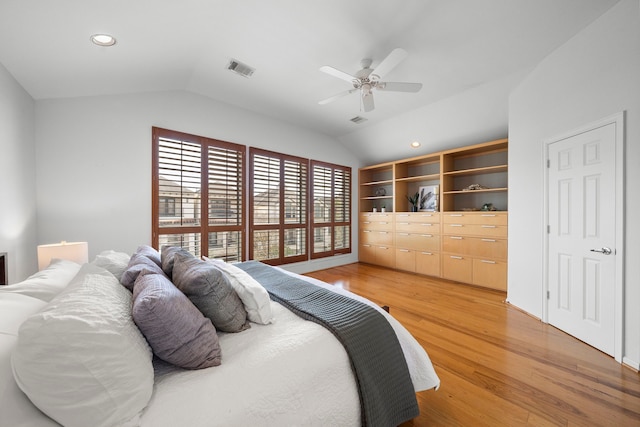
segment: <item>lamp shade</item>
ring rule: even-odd
[[[38,264],[39,270],[46,268],[50,263],[52,259],[63,259],[73,261],[80,264],[87,263],[88,261],[88,242],[67,242],[63,241],[59,243],[43,245],[39,245],[37,249],[38,255]]]

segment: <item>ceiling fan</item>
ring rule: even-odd
[[[320,101],[319,104],[324,105],[357,91],[360,91],[363,108],[365,112],[371,111],[375,108],[372,89],[385,91],[408,92],[418,92],[422,87],[422,83],[396,82],[384,82],[380,80],[409,55],[404,49],[396,48],[374,69],[370,68],[372,63],[372,59],[363,59],[361,62],[362,69],[357,72],[353,75],[346,73],[330,66],[322,66],[319,70],[330,75],[349,82],[353,85],[353,89],[348,90],[335,95]]]

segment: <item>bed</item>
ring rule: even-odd
[[[307,277],[251,261],[234,265],[215,260],[184,259],[176,247],[172,274],[165,274],[172,250],[156,251],[143,245],[132,255],[107,250],[85,265],[55,259],[50,266],[20,283],[0,288],[0,426],[106,426],[115,425],[153,427],[177,426],[390,425],[400,424],[404,419],[393,417],[394,423],[367,408],[363,401],[363,383],[374,382],[383,374],[362,374],[354,365],[352,351],[333,330],[317,321],[309,321],[267,292],[258,271],[274,278],[275,286],[282,282],[308,283],[313,294],[323,291],[332,302],[336,297],[367,306],[368,317],[382,319],[396,339],[403,363],[391,360],[392,367],[383,367],[384,372],[396,370],[396,365],[406,366],[409,389],[415,400],[415,392],[438,388],[440,381],[425,351],[400,323],[378,306],[354,294]],[[225,295],[217,289],[198,301],[202,283],[191,288],[192,275],[209,280],[213,266],[219,274],[218,278],[234,291]],[[222,316],[218,313],[207,317],[207,306],[213,298],[219,306],[236,306]],[[388,347],[377,342],[369,351],[378,364]],[[170,317],[187,311],[197,317]],[[188,310],[176,309],[176,303],[189,305]]]

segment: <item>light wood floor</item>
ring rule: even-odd
[[[640,375],[632,369],[620,365],[612,358],[507,304],[503,293],[386,269],[365,264],[352,264],[307,274],[313,277],[350,290],[381,305],[389,305],[391,314],[407,328],[427,351],[441,380],[441,389],[417,393],[421,415],[404,426],[640,426]]]

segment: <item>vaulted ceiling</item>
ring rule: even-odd
[[[0,61],[34,99],[87,96],[170,90],[186,90],[337,137],[370,125],[530,67],[535,64],[615,4],[615,0],[205,0],[1,0],[0,5]],[[419,93],[375,92],[375,111],[363,113],[358,93],[354,93],[321,106],[317,102],[353,87],[349,83],[318,70],[327,64],[352,75],[359,71],[361,59],[370,58],[374,69],[396,46],[405,49],[409,55],[387,74],[384,80],[423,83]],[[94,33],[109,33],[117,38],[116,46],[99,48],[88,40]],[[232,58],[256,69],[250,78],[241,77],[226,68]],[[348,120],[358,115],[369,120],[358,126]]]

